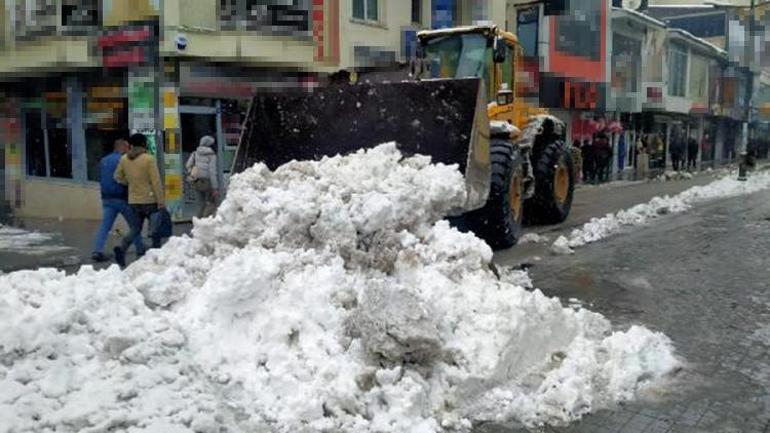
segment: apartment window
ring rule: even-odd
[[[353,0],[353,17],[358,19],[372,21],[379,21],[379,0]]]
[[[669,49],[668,64],[669,73],[668,88],[668,92],[670,96],[682,97],[686,97],[686,85],[687,63],[687,52],[685,48],[676,44],[671,44]]]
[[[412,0],[411,6],[411,10],[412,22],[418,24],[422,22],[422,0]]]
[[[613,37],[612,70],[612,87],[617,90],[624,92],[638,92],[639,79],[641,70],[641,41],[636,39],[624,36],[616,33]]]
[[[538,46],[539,18],[539,7],[530,7],[528,8],[517,10],[517,34],[520,43],[523,49],[523,55],[527,57],[536,57],[538,54],[537,44]]]
[[[16,3],[15,14],[15,34],[17,38],[21,40],[30,39],[39,36],[46,36],[56,34],[57,28],[57,4],[56,0],[25,0]]]
[[[62,0],[62,8],[61,12],[62,26],[73,28],[81,28],[98,26],[100,21],[99,4],[99,0]]]

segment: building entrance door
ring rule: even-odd
[[[215,107],[187,106],[180,106],[181,141],[182,145],[182,173],[186,176],[186,170],[184,166],[192,154],[197,149],[201,136],[210,135],[216,139],[217,152],[221,154],[221,122]],[[190,220],[197,215],[202,204],[199,200],[196,192],[188,182],[183,182],[183,192],[182,215],[184,220]],[[218,164],[221,165],[221,157],[218,157]],[[221,170],[221,166],[218,175]]]

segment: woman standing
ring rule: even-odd
[[[213,137],[206,135],[201,138],[198,146],[195,152],[191,155],[186,164],[188,182],[191,183],[198,195],[199,201],[201,206],[197,215],[200,218],[205,218],[213,214],[216,208],[219,197],[218,171],[217,168],[217,156],[213,147],[216,141]]]

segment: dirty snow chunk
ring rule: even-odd
[[[525,233],[519,240],[518,244],[535,243],[545,243],[549,241],[547,236],[540,235],[536,233]]]
[[[669,170],[658,176],[655,180],[662,181],[689,180],[693,179],[693,174],[689,172],[683,171],[671,171]]]
[[[0,431],[100,432],[104,431],[213,433],[219,431],[434,433],[449,430],[468,432],[473,422],[486,416],[509,417],[529,425],[566,423],[599,408],[629,398],[674,370],[673,348],[665,337],[642,329],[614,334],[608,320],[584,309],[568,307],[534,289],[525,271],[491,270],[492,249],[476,236],[453,229],[442,217],[466,201],[464,181],[457,167],[431,163],[425,156],[403,158],[393,143],[347,156],[287,164],[273,172],[259,164],[232,178],[229,193],[214,217],[195,220],[192,237],[175,238],[121,272],[115,267],[99,272],[87,267],[70,276],[51,270],[0,275],[0,386]]]
[[[566,255],[573,254],[574,250],[570,247],[570,243],[568,239],[563,236],[559,236],[555,242],[551,245],[551,251],[555,254],[562,255]]]
[[[554,242],[552,250],[561,253],[567,253],[567,248],[571,249],[601,240],[628,227],[643,225],[654,219],[664,215],[681,213],[700,203],[720,198],[726,198],[749,194],[770,188],[770,173],[764,172],[756,172],[746,181],[738,181],[735,177],[723,178],[704,186],[696,186],[674,196],[655,197],[647,203],[640,204],[613,214],[608,214],[601,218],[593,218],[581,227],[573,230],[568,237],[561,237]]]

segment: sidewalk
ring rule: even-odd
[[[29,218],[15,218],[10,221],[10,226],[28,232],[6,237],[0,229],[0,271],[7,272],[23,269],[34,269],[42,267],[54,267],[76,270],[81,264],[93,264],[97,269],[106,267],[115,262],[93,263],[90,258],[96,233],[102,221],[96,220],[68,220]],[[104,253],[112,258],[112,248],[118,245],[125,231],[116,223],[108,238]],[[174,236],[189,233],[192,227],[189,222],[174,225]],[[127,255],[127,262],[136,259],[132,246]],[[27,238],[36,241],[28,245]],[[146,244],[150,245],[151,240],[145,239]]]

